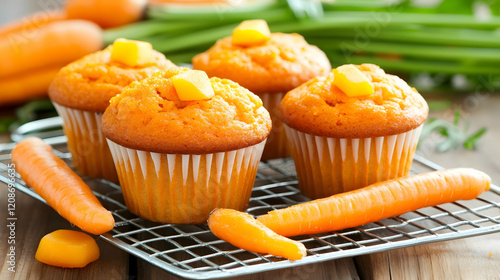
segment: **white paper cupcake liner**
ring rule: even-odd
[[[300,190],[305,195],[311,198],[319,198],[364,187],[377,182],[408,175],[421,131],[423,125],[404,133],[382,137],[349,139],[345,138],[332,138],[312,135],[304,133],[284,125],[287,134],[292,146],[292,153],[296,167]]]
[[[104,136],[101,130],[101,119],[102,113],[92,112],[74,109],[52,103],[63,120],[63,130],[68,139],[68,147],[72,155],[74,164],[77,170],[83,175],[95,178],[102,178],[114,182],[118,182],[118,179],[111,154]]]
[[[283,124],[280,119],[279,114],[279,105],[284,96],[285,96],[286,92],[282,92],[278,93],[266,93],[258,94],[262,101],[264,106],[270,114],[272,122],[272,129],[267,139],[262,158],[264,160],[289,157],[291,156],[290,148],[290,144],[286,136],[285,130]]]
[[[232,151],[198,155],[184,154],[163,154],[138,150],[127,148],[108,140],[112,155],[116,166],[126,205],[131,212],[143,218],[156,222],[186,224],[194,224],[205,223],[211,211],[216,208],[230,208],[244,211],[249,201],[257,170],[264,147],[265,141],[255,145]]]

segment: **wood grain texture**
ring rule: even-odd
[[[423,245],[380,253],[356,257],[355,262],[363,279],[483,279],[500,279],[500,233],[469,238]],[[498,111],[500,107],[500,96],[496,94],[473,94],[462,99],[456,100],[453,107],[461,109],[464,117],[463,123],[470,118],[470,131],[475,131],[482,127],[488,127],[488,132],[482,137],[477,150],[471,151],[461,148],[444,153],[439,153],[433,150],[421,150],[417,152],[430,160],[446,168],[461,167],[472,167],[483,171],[490,175],[494,184],[500,184],[500,120]],[[442,118],[452,121],[453,117],[453,109],[440,112],[435,112],[430,116]]]
[[[37,261],[35,255],[40,239],[45,235],[53,231],[60,229],[70,229],[79,230],[76,228],[72,228],[70,224],[56,213],[52,208],[25,194],[16,190],[16,209],[15,213],[17,218],[15,231],[16,263],[15,272],[8,271],[7,255],[9,230],[2,229],[7,226],[7,187],[4,183],[0,183],[0,221],[3,221],[2,228],[0,232],[0,279],[5,280],[10,279],[14,280],[37,279],[87,279],[91,280],[110,279],[128,279],[129,257],[127,253],[101,240],[97,240],[101,253],[99,260],[90,264],[83,268],[79,269],[62,268],[46,265]]]
[[[294,268],[267,272],[235,278],[244,280],[279,279],[291,280],[300,279],[435,279],[500,279],[500,233],[417,246],[379,253],[303,266]],[[101,259],[82,269],[63,269],[44,265],[35,260],[34,255],[39,241],[43,235],[57,229],[70,227],[68,223],[47,206],[20,192],[16,192],[16,203],[18,220],[16,226],[16,273],[9,272],[6,260],[8,232],[5,228],[7,214],[6,185],[0,182],[0,221],[3,221],[0,232],[0,279],[167,279],[183,279],[174,276],[157,267],[131,256],[115,247],[103,242],[98,242],[101,252]],[[488,173],[496,185],[500,184],[500,93],[483,93],[478,91],[454,102],[453,109],[459,109],[463,111],[462,115],[471,120],[471,132],[485,126],[490,130],[481,138],[481,144],[476,151],[468,151],[463,148],[445,153],[438,153],[431,148],[432,142],[418,153],[446,168],[459,167],[473,167]],[[58,8],[60,1],[20,0],[22,1],[3,1],[0,11],[0,24],[16,19],[35,11]],[[432,113],[431,116],[453,120],[453,110]],[[1,115],[14,114],[13,110],[2,108]],[[2,135],[0,142],[7,142],[9,137]]]
[[[287,269],[277,270],[230,278],[224,278],[228,280],[265,280],[269,279],[278,280],[306,280],[310,279],[327,280],[360,279],[352,258],[346,258],[342,259],[295,267]],[[139,261],[138,266],[138,279],[165,280],[176,280],[185,279],[173,275],[163,270],[142,261]]]
[[[471,238],[435,243],[356,257],[285,269],[238,277],[233,279],[365,279],[500,279],[500,234],[491,234]],[[103,242],[99,242],[102,254],[100,260],[82,269],[63,269],[44,265],[33,259],[39,239],[45,234],[60,228],[70,228],[70,224],[56,214],[53,210],[21,192],[16,192],[16,199],[18,219],[16,231],[16,242],[20,245],[16,247],[17,265],[16,274],[7,271],[6,254],[0,254],[1,269],[0,279],[180,279],[152,265],[127,254],[117,248]],[[447,168],[458,167],[472,167],[486,172],[492,177],[493,183],[500,184],[500,150],[498,142],[500,132],[498,108],[500,108],[500,95],[496,94],[485,99],[473,110],[466,111],[465,117],[471,120],[471,132],[485,125],[489,129],[482,139],[477,151],[469,151],[462,148],[445,153],[438,153],[431,149],[421,149],[419,154]],[[0,182],[0,209],[6,209],[6,185]],[[6,252],[8,232],[3,229],[0,233],[0,252]],[[451,120],[453,116],[453,111],[444,111],[431,114],[434,116]],[[6,221],[7,211],[0,211],[0,219]],[[464,104],[464,99],[458,99],[455,104]],[[9,139],[4,135],[0,140],[5,142]]]

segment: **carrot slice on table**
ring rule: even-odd
[[[72,230],[57,230],[44,236],[41,240],[35,255],[35,258],[39,261],[46,264],[60,267],[73,268],[79,268],[84,267],[91,262],[96,261],[100,255],[100,251],[95,239],[85,233]]]
[[[233,245],[245,250],[261,253],[267,253],[272,255],[279,256],[292,260],[298,260],[306,255],[306,247],[301,243],[279,235],[268,228],[248,214],[236,210],[219,208],[213,211],[208,220],[208,225],[210,229],[217,237],[230,243]]]
[[[383,219],[399,215],[425,207],[461,200],[467,200],[476,198],[483,192],[489,189],[491,180],[487,174],[471,168],[457,168],[409,176],[373,184],[367,187],[296,205],[287,208],[272,211],[258,218],[262,223],[277,233],[284,236],[295,236],[305,234],[312,234],[338,230],[363,225]]]
[[[53,153],[52,147],[39,138],[34,137],[30,137],[19,142],[12,151],[11,156],[15,169],[21,176],[23,180],[53,208],[63,217],[73,224],[85,231],[95,234],[101,234],[111,230],[114,226],[114,219],[111,213],[103,207],[86,183],[61,159]]]

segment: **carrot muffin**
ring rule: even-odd
[[[73,158],[76,169],[82,174],[90,177],[103,178],[113,182],[118,182],[118,178],[115,170],[110,152],[104,137],[101,132],[100,123],[101,115],[109,104],[109,99],[120,93],[123,88],[132,82],[151,76],[155,72],[176,66],[157,51],[150,50],[151,55],[149,61],[141,64],[131,66],[129,62],[124,62],[111,58],[113,54],[113,44],[105,49],[86,56],[62,68],[53,81],[49,89],[49,96],[59,114],[62,118],[64,132],[68,139],[68,146]]]
[[[357,66],[341,66],[325,77],[318,77],[287,93],[279,106],[287,134],[293,146],[292,152],[296,167],[301,191],[310,198],[318,198],[363,187],[376,182],[408,175],[422,126],[428,115],[428,105],[419,93],[398,77],[387,74],[376,65],[364,64]],[[347,73],[341,73],[340,68],[348,69]]]
[[[279,116],[278,105],[286,92],[317,76],[327,75],[331,69],[331,65],[325,54],[318,48],[307,43],[301,35],[297,34],[272,33],[264,34],[264,39],[246,43],[234,39],[239,34],[235,34],[239,27],[237,27],[231,36],[219,40],[206,52],[197,55],[192,59],[193,68],[203,70],[211,77],[218,77],[232,80],[256,94],[263,100],[264,107],[269,111],[273,122],[273,128],[266,145],[263,156],[264,160],[289,156],[286,146],[287,142]],[[252,36],[243,32],[243,40]],[[267,27],[267,23],[263,28]]]
[[[161,72],[139,82],[135,82],[125,88],[121,94],[111,99],[111,103],[102,116],[102,129],[112,152],[126,204],[131,212],[141,217],[155,222],[192,224],[205,223],[211,211],[219,207],[245,210],[247,206],[266,139],[272,129],[269,114],[258,97],[246,89],[231,81],[217,78],[209,78],[203,71],[189,70],[184,67]],[[183,95],[191,95],[201,87],[197,83],[201,80],[206,81],[206,89],[212,91],[212,95],[186,99]],[[195,83],[189,83],[190,77],[195,77]]]

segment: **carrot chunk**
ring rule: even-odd
[[[458,168],[426,173],[375,183],[367,187],[296,205],[286,208],[272,211],[258,218],[263,224],[280,235],[287,236],[295,236],[305,234],[312,234],[338,230],[363,225],[383,219],[399,215],[425,207],[461,200],[467,200],[476,198],[483,192],[489,190],[491,179],[486,173],[470,168]]]
[[[143,65],[152,62],[153,58],[153,50],[152,45],[148,42],[144,42],[135,40],[131,40],[120,38],[114,41],[110,59],[113,61],[117,61],[129,66],[134,67],[138,65]]]
[[[100,255],[99,249],[94,239],[86,233],[70,230],[57,230],[44,236],[41,240],[35,255],[35,258],[39,261],[46,264],[60,267],[71,268],[80,268],[98,259]]]
[[[261,253],[267,253],[272,255],[279,256],[292,260],[298,260],[306,255],[306,251],[305,246],[301,243],[279,235],[268,228],[248,214],[232,209],[224,209],[220,208],[213,211],[208,220],[208,225],[212,232],[218,237],[236,246],[245,250]]]
[[[335,74],[333,83],[339,88],[347,95],[351,97],[367,95],[370,95],[374,93],[374,87],[365,75],[357,68],[353,65],[342,65],[333,70],[334,74]]]
[[[210,80],[207,75],[204,71],[196,70],[188,70],[190,71],[183,72],[171,78],[173,84],[178,96],[180,100],[184,101],[203,100],[211,99],[214,95],[214,91],[211,84]]]
[[[261,19],[255,19],[253,20],[246,20],[242,22],[233,30],[232,37],[232,44],[245,47],[248,46],[253,46],[262,44],[268,41],[271,37],[271,33],[266,21]]]

